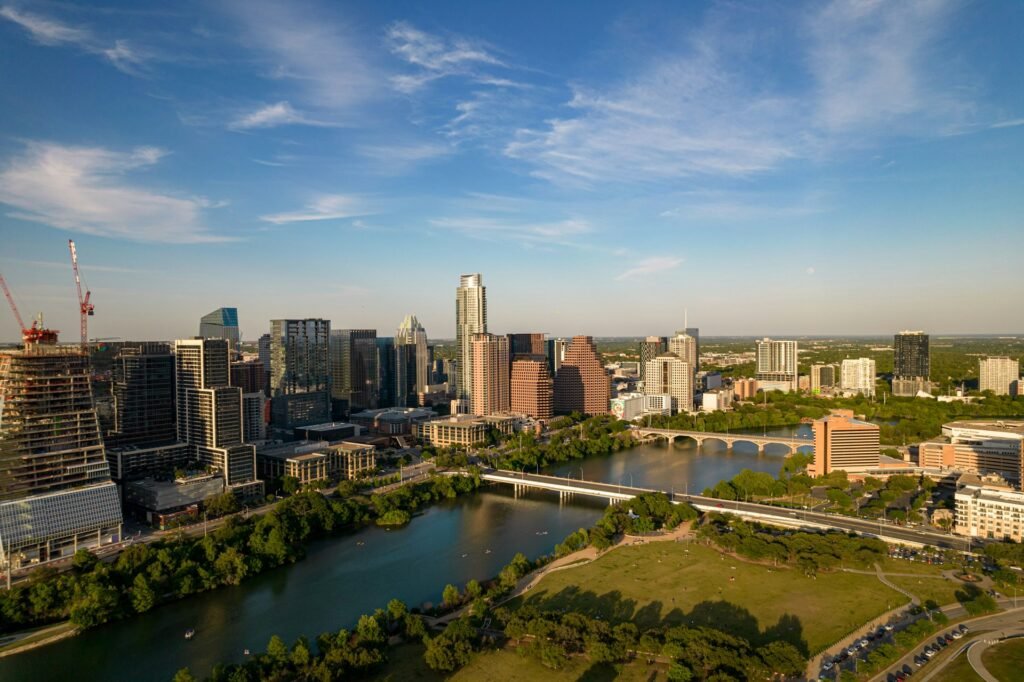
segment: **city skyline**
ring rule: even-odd
[[[192,335],[198,316],[224,306],[237,307],[243,340],[255,341],[274,319],[320,317],[340,328],[392,329],[411,311],[437,339],[455,336],[450,282],[461,273],[482,272],[488,280],[494,332],[542,329],[552,335],[641,336],[673,332],[685,306],[706,335],[876,335],[914,327],[938,333],[1022,333],[998,301],[1021,290],[1016,257],[1024,243],[1020,158],[1024,149],[1024,75],[1011,66],[1024,60],[1024,7],[1016,3],[964,4],[954,2],[635,5],[588,3],[586,12],[534,4],[479,7],[260,2],[97,7],[0,3],[0,36],[7,65],[0,95],[0,265],[26,318],[41,310],[66,342],[75,335],[77,307],[65,244],[73,236],[96,307],[90,336],[171,339]],[[17,341],[14,320],[0,314],[0,340]]]

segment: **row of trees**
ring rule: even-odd
[[[521,445],[499,455],[495,462],[499,467],[510,469],[528,469],[543,468],[550,465],[595,456],[605,456],[633,446],[633,440],[627,423],[609,415],[600,415],[577,421],[583,417],[577,415],[578,419],[571,416],[563,418],[559,423],[560,429],[552,428],[548,443],[541,443],[531,434],[524,434]]]
[[[471,476],[438,477],[366,500],[362,498],[327,498],[316,492],[296,493],[262,515],[245,520],[233,515],[204,537],[185,537],[126,547],[112,563],[102,562],[85,549],[76,553],[71,570],[60,574],[44,567],[33,572],[30,579],[0,594],[0,631],[10,631],[66,619],[82,629],[150,610],[157,604],[226,585],[235,585],[253,575],[301,559],[310,541],[378,519],[394,520],[400,514],[404,518],[428,503],[474,490],[479,484],[479,478]]]

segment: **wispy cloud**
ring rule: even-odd
[[[67,270],[71,267],[69,261],[49,261],[25,260],[10,258],[2,258],[0,261],[14,263],[25,266],[30,266],[36,268],[58,269]],[[138,268],[131,268],[116,266],[98,265],[91,262],[86,266],[82,267],[83,272],[105,272],[123,274],[151,273],[151,271]]]
[[[587,221],[574,218],[551,222],[534,222],[486,217],[446,217],[429,220],[429,224],[434,227],[455,231],[473,238],[491,241],[502,240],[509,240],[531,245],[579,246],[571,240],[593,230]]]
[[[1019,118],[1017,119],[1013,119],[1001,121],[990,125],[992,126],[989,127],[998,129],[1001,128],[1015,127],[1024,125],[1024,118]]]
[[[394,173],[404,171],[416,165],[440,159],[451,154],[453,150],[450,146],[431,142],[411,142],[404,144],[369,144],[359,145],[356,149],[358,154],[369,161],[373,170],[384,173]]]
[[[11,159],[0,173],[0,202],[16,209],[9,216],[53,226],[57,228],[101,236],[156,242],[187,243],[223,241],[227,238],[211,233],[202,223],[203,210],[215,205],[203,198],[174,196],[130,184],[124,175],[157,164],[167,152],[153,147],[138,147],[129,152],[120,152],[98,147],[75,147],[43,142],[31,142],[21,156]]]
[[[423,31],[406,22],[400,21],[391,25],[386,32],[386,45],[392,53],[418,69],[416,73],[399,75],[392,77],[393,86],[401,92],[411,93],[434,80],[454,75],[469,76],[494,85],[501,83],[513,84],[513,81],[484,74],[478,74],[477,69],[481,66],[504,67],[505,63],[496,57],[483,45],[463,37],[444,38]]]
[[[122,72],[137,75],[146,57],[144,53],[135,45],[126,40],[116,40],[112,43],[105,42],[88,29],[69,25],[52,18],[20,10],[9,5],[0,7],[0,17],[15,23],[25,29],[34,40],[43,45],[55,47],[66,45],[74,46],[88,53],[103,57]]]
[[[675,269],[683,262],[683,258],[666,256],[646,258],[636,263],[631,267],[615,277],[615,280],[623,280],[644,277],[668,270]]]
[[[267,128],[285,125],[331,126],[331,123],[313,119],[294,109],[288,101],[281,101],[276,103],[264,106],[237,118],[229,127],[234,130],[246,130],[262,128]]]
[[[363,205],[359,198],[347,195],[331,194],[320,196],[299,211],[279,213],[261,216],[261,220],[275,224],[344,219],[366,215],[370,213]]]
[[[792,198],[775,194],[768,195],[753,192],[700,190],[682,193],[679,206],[658,213],[661,218],[701,221],[728,222],[796,218],[820,214],[828,210],[826,195],[822,193],[812,193],[800,195]]]

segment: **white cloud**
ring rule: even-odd
[[[534,245],[579,246],[570,239],[590,232],[592,228],[587,221],[575,218],[552,222],[533,222],[501,219],[485,217],[445,217],[429,220],[431,226],[455,231],[474,238],[486,240],[509,240]]]
[[[370,213],[361,204],[358,198],[346,195],[331,194],[320,196],[300,211],[280,213],[261,216],[261,220],[275,224],[343,219],[366,215]]]
[[[814,275],[816,271],[814,267],[812,266],[808,266],[805,271],[807,275],[812,276]]]
[[[129,152],[119,152],[97,147],[74,147],[42,142],[31,142],[21,156],[12,159],[0,173],[0,202],[15,208],[8,216],[41,223],[62,229],[101,236],[155,242],[188,243],[224,241],[224,237],[210,233],[202,222],[202,212],[211,204],[203,198],[181,198],[129,184],[124,178],[127,173],[156,164],[167,153],[155,147],[139,147]]]
[[[404,170],[412,166],[444,157],[452,153],[450,146],[428,142],[412,142],[407,144],[367,144],[358,146],[356,151],[362,156],[371,161],[377,170],[384,172],[395,172]]]
[[[386,32],[386,43],[391,52],[408,63],[421,69],[418,73],[393,76],[392,81],[395,88],[402,92],[413,92],[431,81],[452,75],[476,76],[476,70],[480,65],[502,67],[507,66],[483,46],[463,37],[443,38],[423,31],[406,22],[399,21],[391,25]],[[479,80],[493,85],[514,83],[507,80],[481,74]]]
[[[682,258],[666,256],[646,258],[636,263],[630,268],[615,277],[616,280],[622,280],[648,276],[668,270],[674,269],[684,262]]]
[[[245,130],[298,124],[302,125],[323,126],[329,126],[333,124],[312,119],[294,109],[288,101],[281,101],[276,103],[264,106],[256,110],[237,118],[229,127],[234,130]]]
[[[1024,118],[1014,119],[1001,121],[993,124],[989,127],[998,129],[999,128],[1015,127],[1024,125]]]
[[[73,45],[86,52],[104,57],[114,66],[125,73],[136,74],[145,59],[145,55],[136,47],[125,40],[115,40],[113,45],[106,44],[87,29],[68,25],[51,18],[19,10],[10,6],[2,6],[0,10],[0,16],[19,25],[27,31],[34,40],[43,45],[50,46]]]

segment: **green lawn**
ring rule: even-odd
[[[887,576],[890,581],[920,598],[923,603],[933,599],[940,606],[957,602],[955,592],[963,587],[963,583],[940,577],[934,577],[921,574],[920,578]]]
[[[528,594],[509,604],[513,608],[525,602],[550,610],[571,609],[612,621],[634,621],[641,629],[662,623],[706,625],[744,636],[756,644],[779,638],[792,642],[805,653],[814,653],[907,599],[879,582],[875,576],[837,572],[808,578],[795,569],[750,563],[724,556],[704,545],[664,542],[620,548],[587,565],[550,574]]]
[[[442,682],[445,678],[441,675],[430,670],[422,658],[426,647],[418,643],[405,643],[387,650],[388,661],[381,673],[370,678],[378,682],[403,682],[407,681]]]
[[[878,562],[884,573],[902,573],[940,576],[943,569],[953,568],[951,566],[942,566],[898,559],[886,558]]]
[[[982,653],[982,661],[987,670],[999,680],[1006,680],[1021,679],[1022,671],[1024,671],[1024,640],[1015,639],[991,647]]]
[[[932,682],[983,682],[981,677],[974,672],[967,658],[966,654],[961,654],[951,663],[944,668],[935,676],[929,679]],[[1002,679],[1013,679],[1011,678],[999,678]],[[927,666],[922,670],[927,670]]]

